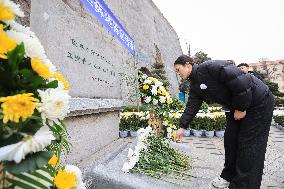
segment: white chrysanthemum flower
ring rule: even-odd
[[[147,96],[145,100],[146,103],[150,103],[151,101],[151,96]]]
[[[132,155],[133,156],[134,153],[132,149],[130,147],[128,153],[128,157],[129,159]]]
[[[273,111],[273,116],[284,116],[284,110],[277,110],[279,109]]]
[[[172,133],[173,130],[169,127],[167,127],[167,131],[168,133]]]
[[[8,30],[6,35],[13,39],[19,44],[23,42],[25,47],[26,55],[32,58],[35,58],[46,59],[45,51],[38,38],[34,37],[33,37],[22,32],[18,32],[14,30]]]
[[[149,118],[150,120],[150,114],[147,114],[145,118],[148,120]]]
[[[132,168],[131,167],[128,163],[127,161],[126,163],[124,163],[122,170],[123,172],[128,173],[129,173],[129,172]]]
[[[153,99],[153,105],[157,105],[159,101],[157,99]]]
[[[210,118],[214,118],[214,114],[208,113],[198,113],[197,112],[196,117],[201,117],[202,118],[206,117]]]
[[[145,84],[151,84],[153,82],[151,80],[147,79],[142,83]]]
[[[139,120],[145,120],[147,119],[143,116],[139,118],[141,119]]]
[[[165,103],[166,101],[166,97],[162,96],[161,97],[160,95],[159,100],[161,103]]]
[[[43,61],[41,62],[44,64],[47,66],[48,66],[50,73],[53,74],[56,70],[56,68],[47,57],[45,53],[45,51],[39,40],[36,36],[31,36],[31,35],[26,33],[20,32],[13,30],[8,30],[6,33],[8,34],[6,35],[13,39],[19,44],[23,42],[24,43],[25,51],[26,55],[31,58],[38,58]]]
[[[7,7],[12,10],[14,14],[20,17],[24,17],[25,16],[23,11],[20,9],[20,5],[17,4],[9,0],[0,0],[0,4],[3,3],[5,7]]]
[[[128,154],[128,162],[124,163],[123,168],[122,166],[122,171],[124,172],[128,172],[135,166],[138,161],[139,163],[139,156],[141,151],[145,149],[147,149],[147,145],[145,144],[145,140],[150,136],[152,132],[152,128],[150,127],[146,127],[148,128],[140,128],[137,132],[137,144],[134,149],[134,151],[131,149],[129,149]]]
[[[143,74],[142,77],[143,79],[147,79],[145,78],[149,77],[145,74]]]
[[[136,164],[139,160],[139,157],[135,155],[133,155],[129,160],[129,164],[131,168],[132,169]]]
[[[157,87],[156,86],[152,86],[151,92],[153,95],[157,95]]]
[[[71,97],[67,92],[67,91],[60,89],[56,88],[58,89],[48,89],[44,91],[40,90],[38,90],[41,101],[40,103],[37,103],[38,109],[41,113],[41,114],[44,124],[46,123],[46,119],[48,119],[50,125],[52,125],[54,121],[56,124],[60,124],[59,120],[63,120],[70,111],[69,110],[69,101]]]
[[[85,183],[83,181],[82,173],[80,169],[76,166],[72,165],[66,165],[64,169],[68,172],[73,173],[76,175],[76,182],[77,184],[76,189],[86,189]]]
[[[15,144],[8,145],[0,148],[0,161],[15,161],[16,163],[20,163],[22,159],[25,159],[25,156],[30,153],[33,153],[41,151],[47,146],[50,145],[52,140],[56,140],[52,133],[47,126],[43,126],[36,132],[34,136],[29,136],[31,135],[25,136],[23,140]]]
[[[183,115],[180,113],[176,113],[174,117],[177,119],[178,119]]]
[[[168,125],[168,121],[164,121],[161,123],[165,126],[167,126]]]
[[[163,83],[159,81],[156,81],[155,84],[156,87],[159,87],[163,85]]]
[[[5,22],[9,25],[10,25],[11,29],[17,32],[23,33],[27,35],[32,37],[36,37],[35,33],[30,30],[30,27],[26,27],[12,20],[10,21]]]

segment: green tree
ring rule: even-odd
[[[169,86],[170,85],[168,80],[166,74],[164,63],[162,59],[161,53],[157,45],[155,43],[154,46],[155,44],[155,49],[156,53],[155,60],[154,65],[153,63],[151,74],[152,72],[153,77],[155,77],[160,80],[160,81],[164,83],[164,87],[167,89]]]
[[[267,85],[274,96],[279,97],[283,97],[284,95],[284,93],[283,93],[279,91],[279,87],[277,83],[273,82],[270,80],[269,79],[267,74],[261,72],[256,70],[255,68],[254,70],[254,74],[260,76],[263,80],[263,82]]]
[[[194,63],[199,64],[203,63],[204,61],[211,60],[211,58],[207,56],[209,55],[201,51],[200,51],[196,53],[195,54],[192,58],[193,58]]]

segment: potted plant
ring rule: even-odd
[[[120,119],[119,128],[119,136],[122,138],[124,138],[128,136],[128,132],[127,130],[128,126],[127,117],[123,117]]]
[[[130,136],[132,137],[136,137],[137,135],[137,130],[139,129],[140,123],[140,119],[138,115],[132,115],[128,118],[128,122],[130,126]]]
[[[284,124],[284,116],[275,116],[273,117],[276,124],[275,124],[278,129],[284,130],[283,126]]]
[[[191,126],[193,135],[197,137],[201,137],[203,133],[203,131],[201,129],[202,122],[202,118],[200,117],[195,117],[192,122],[192,125]]]
[[[227,123],[226,122],[226,117],[224,116],[218,116],[217,118],[216,116],[214,123],[215,121],[215,135],[218,137],[224,137],[224,134],[225,130],[224,132]]]
[[[214,137],[214,119],[207,117],[205,118],[206,122],[205,135],[205,136],[210,138]]]

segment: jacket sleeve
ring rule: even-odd
[[[187,129],[189,125],[197,113],[201,105],[203,100],[198,96],[195,94],[193,90],[191,90],[189,96],[188,101],[186,107],[186,108],[180,119],[180,127],[186,129]]]
[[[226,85],[225,86],[230,90],[232,97],[232,108],[236,110],[243,111],[244,111],[250,106],[252,99],[252,79],[250,74],[242,72],[237,66],[222,61],[218,62],[212,62],[211,64],[207,64],[207,68],[210,75]]]

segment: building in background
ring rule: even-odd
[[[273,82],[278,84],[280,93],[281,92],[284,92],[284,60],[279,60],[275,61],[263,61],[256,63],[249,63],[250,69],[252,70],[256,70],[267,75],[269,80],[270,80]]]

